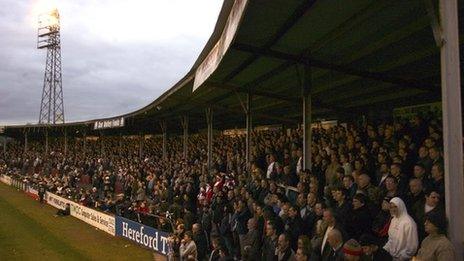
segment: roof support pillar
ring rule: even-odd
[[[247,96],[246,113],[246,165],[248,170],[252,169],[251,168],[251,145],[252,125],[252,94],[248,92]]]
[[[432,30],[436,45],[440,48],[443,44],[443,41],[442,30],[440,26],[439,19],[437,15],[437,13],[432,0],[424,0],[427,12],[429,16],[431,24]]]
[[[207,131],[207,171],[210,175],[211,173],[213,160],[212,158],[212,154],[213,134],[213,111],[211,107],[208,107],[206,110]]]
[[[443,117],[444,157],[446,213],[449,220],[449,237],[455,248],[456,252],[455,260],[463,260],[464,250],[463,251],[464,235],[464,196],[463,155],[461,101],[461,92],[459,50],[458,19],[458,8],[456,0],[440,0],[440,22],[442,31],[443,43],[441,47],[441,73]]]
[[[184,115],[182,116],[181,117],[181,123],[183,131],[183,156],[184,160],[187,160],[188,154],[188,119],[189,121],[188,115]]]
[[[312,104],[311,89],[312,85],[311,76],[311,67],[307,65],[304,65],[302,75],[300,75],[300,79],[302,90],[302,98],[303,122],[302,126],[303,130],[303,146],[302,150],[303,154],[303,169],[311,169],[311,156],[312,134],[311,124],[312,118]]]
[[[167,160],[167,124],[166,120],[162,120],[160,123],[160,125],[162,132],[162,155],[164,160]]]
[[[4,157],[6,157],[7,142],[7,139],[5,135],[3,145],[3,149]]]

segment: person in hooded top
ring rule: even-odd
[[[416,253],[418,245],[418,239],[417,226],[412,217],[408,213],[404,202],[400,198],[396,197],[390,200],[390,211],[392,218],[388,232],[389,237],[387,242],[383,248],[392,256],[394,260],[402,261],[411,259]]]

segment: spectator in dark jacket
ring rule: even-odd
[[[243,249],[243,240],[248,231],[247,226],[248,219],[251,218],[251,214],[248,208],[243,200],[239,200],[234,204],[235,208],[235,212],[232,218],[233,220],[233,224],[232,229],[235,233],[238,236],[240,249]],[[234,253],[237,255],[240,253]]]
[[[343,185],[344,187],[347,191],[348,199],[352,199],[356,193],[358,188],[358,186],[355,182],[353,176],[349,175],[345,175],[343,178]]]
[[[396,178],[398,186],[397,188],[400,195],[405,195],[408,189],[408,183],[407,178],[403,173],[401,164],[397,163],[393,163],[391,166],[390,171],[392,176]]]
[[[213,237],[211,241],[212,243],[212,250],[210,254],[209,253],[208,261],[218,261],[220,258],[220,251],[221,247],[222,247],[220,243],[220,239],[217,237]]]
[[[336,203],[335,204],[334,209],[338,218],[340,218],[340,220],[345,220],[344,217],[346,217],[350,216],[352,208],[351,203],[352,202],[347,201],[346,198],[346,190],[342,187],[337,187],[332,190],[332,195]]]
[[[314,231],[316,222],[317,222],[318,218],[315,212],[315,206],[317,202],[317,197],[314,193],[310,192],[309,191],[307,198],[307,204],[305,207],[305,211],[303,216],[300,217],[302,217],[303,225],[303,233],[307,235],[312,235],[313,231]],[[300,212],[301,214],[301,209]]]
[[[264,202],[264,200],[268,194],[269,192],[268,186],[268,182],[266,180],[262,180],[260,186],[258,195],[258,199],[260,202]]]
[[[275,255],[278,239],[277,231],[275,226],[273,222],[271,221],[267,222],[265,231],[266,231],[263,243],[262,254],[262,260],[273,260],[275,259]]]
[[[415,164],[413,170],[413,174],[414,178],[418,179],[422,181],[422,184],[425,189],[430,188],[431,184],[431,181],[427,173],[426,167],[420,163],[416,163],[418,164]]]
[[[207,241],[207,236],[206,232],[202,229],[200,224],[199,223],[195,223],[192,227],[193,241],[194,241],[196,246],[197,246],[197,254],[198,260],[202,260],[206,257],[209,252],[209,245]]]
[[[276,251],[276,255],[277,261],[294,261],[295,259],[295,254],[290,245],[289,236],[289,235],[284,233],[279,236],[278,241],[278,245]]]
[[[297,250],[297,246],[298,238],[302,233],[303,223],[301,218],[299,214],[299,208],[295,205],[294,205],[290,207],[289,212],[289,217],[286,221],[285,228],[285,232],[288,234],[290,243],[290,247],[295,251]]]
[[[323,219],[327,226],[324,233],[321,246],[321,252],[322,260],[328,260],[323,258],[326,257],[330,256],[332,252],[335,247],[330,245],[329,242],[329,236],[331,232],[331,231],[336,230],[341,234],[342,239],[340,240],[342,245],[344,238],[347,238],[346,233],[343,226],[338,220],[333,209],[326,209],[323,213]]]
[[[414,178],[409,181],[409,190],[406,196],[406,198],[405,203],[407,207],[409,212],[413,213],[413,208],[415,208],[415,205],[423,203],[424,199],[423,184],[421,180],[422,179]]]
[[[295,173],[296,172],[291,171],[291,170],[290,166],[285,166],[283,169],[283,176],[281,179],[283,183],[289,186],[296,186],[298,182],[298,178]]]
[[[232,217],[233,217],[231,205],[227,204],[223,207],[224,215],[222,219],[219,227],[219,231],[222,241],[223,241],[228,253],[232,253],[234,246],[233,242],[232,227],[233,220]]]
[[[347,228],[349,236],[359,241],[359,237],[364,233],[369,232],[372,224],[372,218],[366,204],[366,196],[362,194],[356,194],[353,199],[353,209],[351,215],[347,217],[349,221],[347,223]]]
[[[257,225],[257,220],[254,218],[249,218],[247,226],[248,226],[248,230],[247,234],[243,237],[243,247],[242,251],[243,255],[242,256],[243,260],[256,260],[258,256],[259,258],[261,247],[261,241],[262,235],[259,233]]]
[[[439,192],[440,195],[444,195],[445,190],[444,189],[444,172],[443,165],[440,163],[434,163],[431,170],[432,181],[431,184],[432,188]]]
[[[327,240],[328,250],[323,252],[322,257],[322,261],[340,261],[344,260],[343,258],[343,254],[342,250],[343,242],[342,234],[339,230],[335,229],[332,229],[328,234]]]

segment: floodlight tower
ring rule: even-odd
[[[49,124],[64,123],[64,107],[62,85],[61,60],[60,27],[60,17],[57,9],[55,9],[50,12],[39,15],[38,24],[38,34],[37,49],[47,49],[47,53],[43,87],[40,111],[39,124]]]

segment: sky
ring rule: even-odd
[[[38,123],[44,76],[46,49],[37,50],[37,30],[38,16],[54,7],[58,8],[61,20],[61,33],[62,73],[65,119],[68,122],[115,116],[142,108],[158,97],[184,76],[190,69],[212,33],[222,5],[223,0],[63,0],[0,0],[0,125]]]

